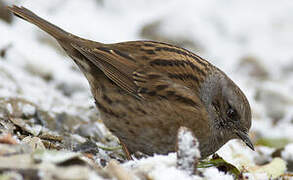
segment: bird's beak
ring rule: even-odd
[[[254,151],[254,147],[247,133],[241,131],[237,131],[236,133],[239,138],[251,149]]]

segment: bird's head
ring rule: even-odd
[[[254,147],[248,135],[248,132],[251,126],[251,111],[249,103],[245,95],[235,83],[224,74],[222,72],[211,75],[203,85],[201,89],[202,100],[203,100],[207,108],[208,113],[212,130],[214,133],[215,141],[219,140],[225,143],[231,139],[238,138],[242,140],[248,147],[254,150]]]

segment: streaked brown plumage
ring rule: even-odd
[[[148,154],[158,153],[165,154],[175,150],[176,133],[180,126],[185,126],[191,129],[200,142],[200,149],[203,159],[216,151],[229,140],[235,138],[241,138],[249,147],[254,149],[247,134],[251,125],[251,115],[249,103],[240,89],[220,70],[199,56],[182,48],[163,43],[150,41],[137,41],[107,44],[86,40],[70,34],[39,17],[27,9],[22,7],[13,6],[8,9],[18,16],[36,25],[54,37],[65,51],[74,61],[85,75],[89,83],[102,119],[111,132],[117,136],[126,146],[131,153],[138,151]]]

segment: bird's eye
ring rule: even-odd
[[[229,108],[227,111],[227,115],[230,119],[235,120],[236,120],[237,113],[236,110],[232,109],[234,108]]]

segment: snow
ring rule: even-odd
[[[194,173],[196,165],[197,165],[198,161],[200,158],[199,144],[198,140],[194,137],[193,133],[188,128],[184,127],[180,127],[178,131],[177,140],[177,164],[178,168],[186,171],[192,174]]]
[[[13,113],[13,109],[11,104],[7,104],[7,107],[6,107],[9,114],[12,114]]]
[[[35,114],[36,112],[36,108],[33,106],[29,104],[26,104],[22,106],[22,112],[23,112],[25,116],[31,116]]]
[[[168,179],[172,180],[183,179],[192,180],[201,179],[197,176],[189,176],[189,175],[186,171],[176,168],[176,163],[177,159],[175,153],[171,153],[167,156],[161,155],[156,155],[153,157],[140,159],[140,160],[131,161],[124,164],[123,166],[127,168],[131,168],[133,172],[139,172],[139,174],[143,174],[150,179],[161,180]]]
[[[284,158],[286,160],[288,160],[293,161],[293,143],[289,144],[285,147],[285,148],[281,155],[283,159]]]
[[[244,173],[243,175],[246,179],[253,180],[266,180],[270,178],[264,173],[258,173],[254,174]]]
[[[230,175],[225,174],[222,172],[218,172],[220,171],[216,168],[212,167],[205,170],[207,171],[204,172],[204,176],[208,179],[226,180],[233,180],[234,178]]]
[[[178,134],[178,148],[180,149],[190,156],[194,156],[198,158],[200,158],[199,144],[197,139],[194,136],[192,132],[188,129],[184,128],[185,129],[180,128]]]
[[[181,0],[162,1],[150,0],[127,0],[122,1],[108,0],[103,1],[93,0],[82,1],[78,0],[65,1],[61,0],[40,1],[36,0],[16,1],[4,0],[9,4],[15,3],[26,7],[57,25],[74,34],[90,39],[106,43],[143,39],[139,34],[143,26],[154,21],[162,21],[160,32],[172,37],[179,35],[195,42],[200,48],[196,50],[198,54],[224,71],[242,89],[249,99],[253,115],[251,134],[269,138],[286,138],[292,141],[293,123],[293,99],[292,95],[293,81],[293,38],[292,34],[293,30],[293,1],[287,0],[258,0],[237,1],[227,0],[199,0],[195,1]],[[84,113],[83,109],[94,106],[86,79],[81,74],[71,60],[54,47],[56,42],[32,25],[19,19],[14,19],[13,24],[9,25],[0,20],[0,49],[10,44],[11,46],[5,58],[0,57],[0,97],[21,97],[37,104],[41,109],[53,112],[65,112],[77,115]],[[183,171],[176,169],[176,158],[173,153],[166,156],[157,156],[131,162],[135,167],[148,174],[154,179],[189,179],[195,179],[199,177],[190,177]],[[248,166],[254,163],[257,152],[253,152],[240,141],[231,141],[219,150],[219,154],[227,161],[239,167],[244,164]],[[241,66],[241,59],[251,55],[269,75],[264,80],[260,80],[248,74],[248,70]],[[214,168],[207,168],[203,173],[207,178],[232,179],[231,175],[226,175]],[[76,87],[71,96],[66,96],[57,88],[61,84],[65,84],[71,87]],[[293,160],[293,144],[288,144],[282,154],[283,159]],[[24,111],[28,114],[33,114],[35,109],[29,106],[23,106]],[[256,179],[265,179],[265,175],[252,175],[248,173],[249,177]],[[258,93],[264,95],[259,99],[255,98]],[[8,111],[12,114],[12,106],[7,106]],[[134,167],[124,164],[126,168],[133,169]],[[102,130],[105,133],[103,124],[99,123]],[[47,76],[51,77],[50,81],[45,80]],[[277,120],[271,117],[278,117],[282,117]],[[277,95],[272,98],[271,93]]]
[[[242,169],[246,167],[252,166],[254,163],[253,157],[253,153],[242,141],[238,140],[231,140],[220,149],[217,153],[226,161],[232,164],[238,168],[238,169]]]

